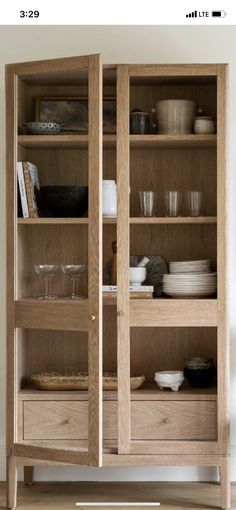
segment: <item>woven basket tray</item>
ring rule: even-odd
[[[36,387],[41,390],[61,391],[68,390],[88,390],[88,373],[72,372],[44,372],[46,373],[35,374],[31,376],[31,380]],[[103,378],[103,390],[117,390],[117,375],[113,373],[104,373]],[[143,384],[145,380],[145,375],[131,375],[130,382],[130,389],[133,390],[139,389]]]

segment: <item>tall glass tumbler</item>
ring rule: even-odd
[[[202,214],[202,192],[200,191],[188,191],[187,194],[187,202],[188,212],[189,216],[194,217],[201,216]]]
[[[166,215],[172,217],[176,217],[181,215],[181,208],[182,196],[180,192],[178,191],[166,191],[165,195],[166,207]]]
[[[152,191],[140,191],[139,194],[140,211],[140,215],[146,217],[152,217],[156,215],[157,211],[157,193]]]

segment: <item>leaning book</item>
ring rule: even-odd
[[[23,217],[25,218],[29,218],[29,210],[27,197],[25,181],[24,177],[23,164],[22,162],[17,162],[17,167],[16,165],[18,183],[19,195],[21,203],[21,208]]]
[[[29,217],[34,218],[39,216],[39,212],[37,202],[37,197],[39,194],[40,189],[39,176],[37,166],[30,162],[23,162],[24,175],[26,191],[29,211]]]

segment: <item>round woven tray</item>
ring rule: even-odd
[[[35,374],[31,376],[31,381],[38,389],[43,390],[59,391],[68,390],[88,390],[88,374],[79,372],[44,372],[46,373]],[[117,390],[117,375],[113,373],[104,373],[103,378],[103,390]],[[130,389],[133,390],[139,389],[143,384],[145,380],[145,375],[131,375],[130,382]]]

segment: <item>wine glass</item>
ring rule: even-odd
[[[65,274],[70,277],[72,285],[72,290],[71,295],[68,299],[86,299],[86,296],[79,294],[78,289],[79,280],[87,271],[87,266],[85,265],[62,265],[61,267],[64,274]]]
[[[42,276],[44,278],[45,282],[45,290],[43,295],[38,298],[41,299],[45,299],[47,300],[56,299],[57,296],[53,293],[52,286],[52,282],[54,277],[60,270],[60,266],[58,265],[49,265],[45,264],[43,265],[34,265],[34,268],[37,274]]]

